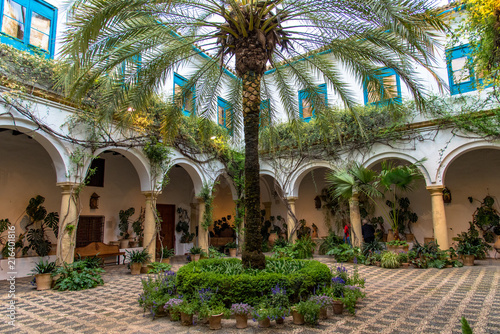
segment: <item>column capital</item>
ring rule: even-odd
[[[443,185],[434,185],[430,186],[427,186],[426,188],[430,193],[432,195],[442,195],[442,191],[444,190],[445,186]]]
[[[297,199],[298,201],[298,197],[292,196],[288,196],[290,197],[286,197],[286,200],[289,202],[287,203],[293,204]]]
[[[150,199],[154,198],[156,199],[161,193],[161,191],[142,191],[141,193],[147,198],[145,199]]]
[[[74,182],[59,182],[55,184],[59,187],[61,187],[63,192],[69,192],[81,185],[80,183]]]
[[[197,199],[198,204],[202,204],[205,203],[205,202],[204,198],[196,196],[195,197],[196,201]]]

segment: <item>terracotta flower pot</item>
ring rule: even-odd
[[[200,256],[202,255],[198,254],[191,254],[192,261],[195,262],[196,262],[200,260]]]
[[[334,314],[342,314],[344,306],[342,302],[338,301],[334,301],[332,305],[333,306],[333,310]]]
[[[276,320],[276,324],[283,324],[284,322],[284,318],[282,317],[277,317]]]
[[[410,268],[410,264],[408,263],[403,263],[401,264],[403,268],[408,269]]]
[[[134,275],[139,275],[141,272],[142,263],[131,263],[130,266],[131,274]]]
[[[52,285],[52,278],[50,273],[47,273],[43,274],[39,274],[35,275],[36,280],[37,290],[46,290],[51,289]]]
[[[194,315],[181,312],[180,315],[181,320],[181,324],[184,326],[191,326],[193,323],[193,316]]]
[[[305,323],[304,316],[298,312],[294,310],[292,311],[293,323],[294,324],[299,325],[303,325]]]
[[[170,263],[170,258],[163,258],[161,261],[161,263],[171,264]]]
[[[320,320],[324,320],[328,319],[327,309],[326,305],[325,307],[320,308],[319,317]]]
[[[270,327],[270,319],[268,318],[264,318],[266,319],[260,320],[258,322],[258,326],[261,328],[266,328]]]
[[[236,324],[236,328],[241,329],[247,328],[248,326],[248,318],[246,314],[236,314],[235,316]]]
[[[277,233],[270,233],[268,240],[269,246],[272,247],[274,245],[275,241],[279,239],[279,235],[278,237]]]
[[[214,315],[210,316],[209,321],[209,325],[210,329],[215,330],[221,329],[222,327],[221,323],[223,315],[223,313],[222,313],[218,315]]]
[[[464,266],[474,266],[475,255],[463,255],[463,262]]]
[[[230,257],[236,257],[237,253],[237,249],[235,248],[229,248],[229,251]]]
[[[127,239],[123,239],[121,240],[120,241],[120,249],[124,249],[129,247],[129,240]]]

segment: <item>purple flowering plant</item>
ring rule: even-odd
[[[323,308],[332,304],[333,302],[333,298],[325,294],[321,294],[323,295],[313,295],[308,299],[321,306],[319,307],[322,308]]]
[[[153,319],[161,312],[163,307],[167,301],[177,294],[176,281],[176,273],[171,271],[167,271],[165,272],[161,272],[155,275],[151,275],[146,279],[142,279],[141,282],[143,290],[139,295],[138,300],[139,304],[143,307],[144,312],[149,312],[153,317]]]
[[[237,315],[251,315],[254,310],[254,308],[250,305],[246,303],[233,303],[230,310],[232,314]]]

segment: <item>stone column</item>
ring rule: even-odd
[[[65,263],[72,263],[74,259],[74,255],[78,222],[78,216],[77,199],[74,192],[75,188],[80,185],[77,183],[67,182],[57,183],[57,186],[62,188],[61,208],[59,214],[59,227],[56,258],[56,264],[59,266]]]
[[[442,194],[444,187],[443,185],[438,185],[434,186],[428,186],[426,189],[429,191],[431,195],[432,213],[434,236],[441,250],[445,250],[449,248],[448,233],[444,204]]]
[[[145,202],[145,210],[144,231],[144,235],[143,246],[148,252],[151,256],[151,261],[156,261],[156,240],[157,236],[156,225],[156,198],[157,194],[153,192],[143,192],[143,195],[146,197]]]
[[[295,216],[295,203],[298,198],[296,197],[287,197],[287,200],[289,207],[290,210],[287,215],[287,227],[288,241],[291,242],[295,242],[297,238],[297,234],[295,230],[295,221],[292,216]]]
[[[205,201],[201,198],[197,198],[198,202],[198,227],[199,225],[198,232],[198,247],[201,247],[208,255],[209,239],[209,234],[208,229],[203,228],[203,221],[205,210]]]
[[[359,208],[359,197],[357,193],[353,193],[353,194],[349,202],[350,211],[351,233],[351,242],[354,247],[361,247],[362,241],[363,241],[362,237],[361,220]]]

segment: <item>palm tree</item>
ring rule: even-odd
[[[101,109],[111,117],[124,119],[144,110],[145,105],[165,84],[165,79],[181,66],[187,65],[191,71],[187,82],[183,87],[183,96],[195,89],[196,115],[208,117],[216,111],[217,97],[223,91],[228,93],[232,112],[231,127],[237,129],[243,119],[245,154],[245,205],[246,209],[244,265],[248,267],[265,268],[265,258],[261,251],[259,168],[258,150],[260,105],[262,100],[269,99],[272,114],[278,109],[287,111],[289,119],[299,119],[296,97],[297,87],[305,91],[317,117],[326,110],[325,99],[315,81],[319,76],[348,109],[355,104],[351,87],[347,84],[341,68],[370,84],[378,94],[385,88],[376,75],[380,66],[393,69],[409,89],[418,106],[422,107],[425,93],[413,69],[416,64],[421,65],[437,78],[430,68],[436,43],[434,32],[446,28],[432,9],[432,0],[163,0],[74,0],[69,8],[70,18],[63,49],[71,64],[65,80],[73,96],[83,97],[95,83],[106,89],[101,98]],[[171,122],[182,113],[178,110],[169,115],[165,122]],[[264,74],[269,65],[272,70]]]
[[[352,225],[353,235],[353,245],[357,247],[361,247],[361,219],[359,211],[359,205],[358,196],[362,194],[364,195],[375,203],[375,198],[380,197],[381,196],[381,192],[377,190],[374,184],[376,182],[377,174],[372,170],[364,167],[354,162],[354,164],[348,168],[343,169],[333,172],[328,173],[326,177],[327,182],[329,183],[332,194],[335,198],[341,197],[349,200],[350,212],[350,220]]]

